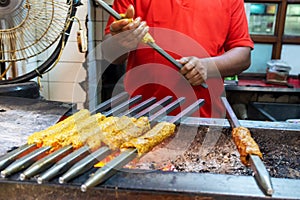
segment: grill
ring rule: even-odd
[[[52,153],[57,155],[36,173],[28,172],[32,165],[42,161],[46,150],[25,145],[14,151],[24,151],[25,156],[13,157],[10,152],[0,158],[1,175],[6,178],[0,178],[0,199],[9,199],[16,198],[15,194],[22,193],[22,199],[99,199],[99,195],[104,199],[127,199],[131,198],[144,199],[217,199],[229,198],[234,199],[246,198],[251,199],[255,198],[260,199],[270,198],[253,175],[253,170],[241,164],[239,154],[231,137],[231,129],[232,115],[229,121],[221,119],[208,119],[192,117],[186,117],[205,102],[199,100],[175,117],[166,115],[184,102],[184,97],[173,101],[169,96],[157,102],[154,97],[143,101],[141,95],[128,99],[127,93],[122,93],[99,105],[93,113],[101,112],[107,116],[111,115],[118,116],[126,115],[138,117],[148,114],[151,121],[168,121],[177,123],[176,141],[172,138],[160,144],[140,159],[132,161],[136,156],[136,152],[132,150],[121,154],[115,159],[107,163],[102,169],[92,168],[95,163],[110,156],[113,152],[105,146],[92,153],[84,147],[74,151],[70,147],[66,147]],[[263,163],[270,175],[274,191],[271,198],[299,199],[300,195],[299,189],[300,181],[300,153],[299,148],[300,134],[299,130],[287,129],[273,127],[274,123],[247,121],[239,121],[242,125],[250,128],[252,136],[258,144],[263,154]],[[80,170],[75,170],[72,176],[67,179],[65,174],[75,166],[84,167]],[[10,168],[18,161],[20,166],[8,173],[4,171]],[[98,177],[99,181],[95,185],[87,183],[93,177]],[[86,192],[81,191],[87,189],[83,185],[89,186]]]

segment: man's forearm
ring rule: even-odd
[[[208,77],[213,77],[220,74],[223,77],[239,74],[245,70],[250,66],[251,62],[251,49],[248,47],[236,47],[226,52],[222,55],[216,57],[208,58],[207,63],[208,61]]]

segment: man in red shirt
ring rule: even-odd
[[[113,62],[120,63],[127,61],[127,67],[125,79],[125,88],[131,95],[142,94],[145,99],[152,95],[160,99],[170,94],[176,98],[183,96],[187,98],[187,105],[200,98],[205,99],[205,103],[200,110],[200,117],[223,117],[225,112],[220,100],[220,96],[224,95],[223,81],[222,77],[239,74],[250,66],[250,52],[253,47],[253,43],[249,35],[243,0],[211,0],[207,1],[195,0],[114,0],[113,8],[120,13],[125,13],[124,19],[116,21],[110,17],[105,30],[106,37],[114,36],[114,42],[122,51]],[[156,43],[181,63],[184,67],[179,70],[168,61],[152,49],[140,43],[147,32],[151,33]],[[207,82],[208,88],[201,87],[202,82]]]

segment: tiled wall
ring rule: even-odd
[[[84,53],[80,53],[77,49],[76,33],[77,33],[79,27],[77,23],[74,23],[72,29],[69,39],[65,47],[61,57],[56,67],[49,72],[45,74],[41,80],[41,96],[48,100],[77,103],[78,109],[91,106],[88,104],[93,104],[92,108],[98,101],[89,95],[89,88],[92,88],[94,78],[88,75],[90,74],[95,75],[94,71],[97,67],[92,65],[85,68],[83,64],[86,58]],[[84,5],[77,7],[77,11],[76,16],[80,21],[83,28],[87,24],[89,32],[88,34],[89,38],[88,44],[90,49],[102,40],[103,34],[103,30],[107,17],[107,13],[103,12],[100,7],[94,7],[93,0],[80,0]],[[36,60],[43,60],[43,57],[51,55],[51,48],[47,52],[39,56]],[[107,1],[108,3],[112,3],[111,1]],[[86,19],[88,19],[88,23],[86,23]]]

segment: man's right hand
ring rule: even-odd
[[[132,49],[136,48],[139,43],[146,34],[148,32],[149,28],[146,23],[147,22],[141,21],[141,17],[137,17],[137,18],[133,20],[133,19],[135,12],[134,8],[131,4],[127,9],[125,14],[124,15],[123,19],[115,21],[110,25],[110,32],[118,42],[120,46],[126,49],[132,50]]]

